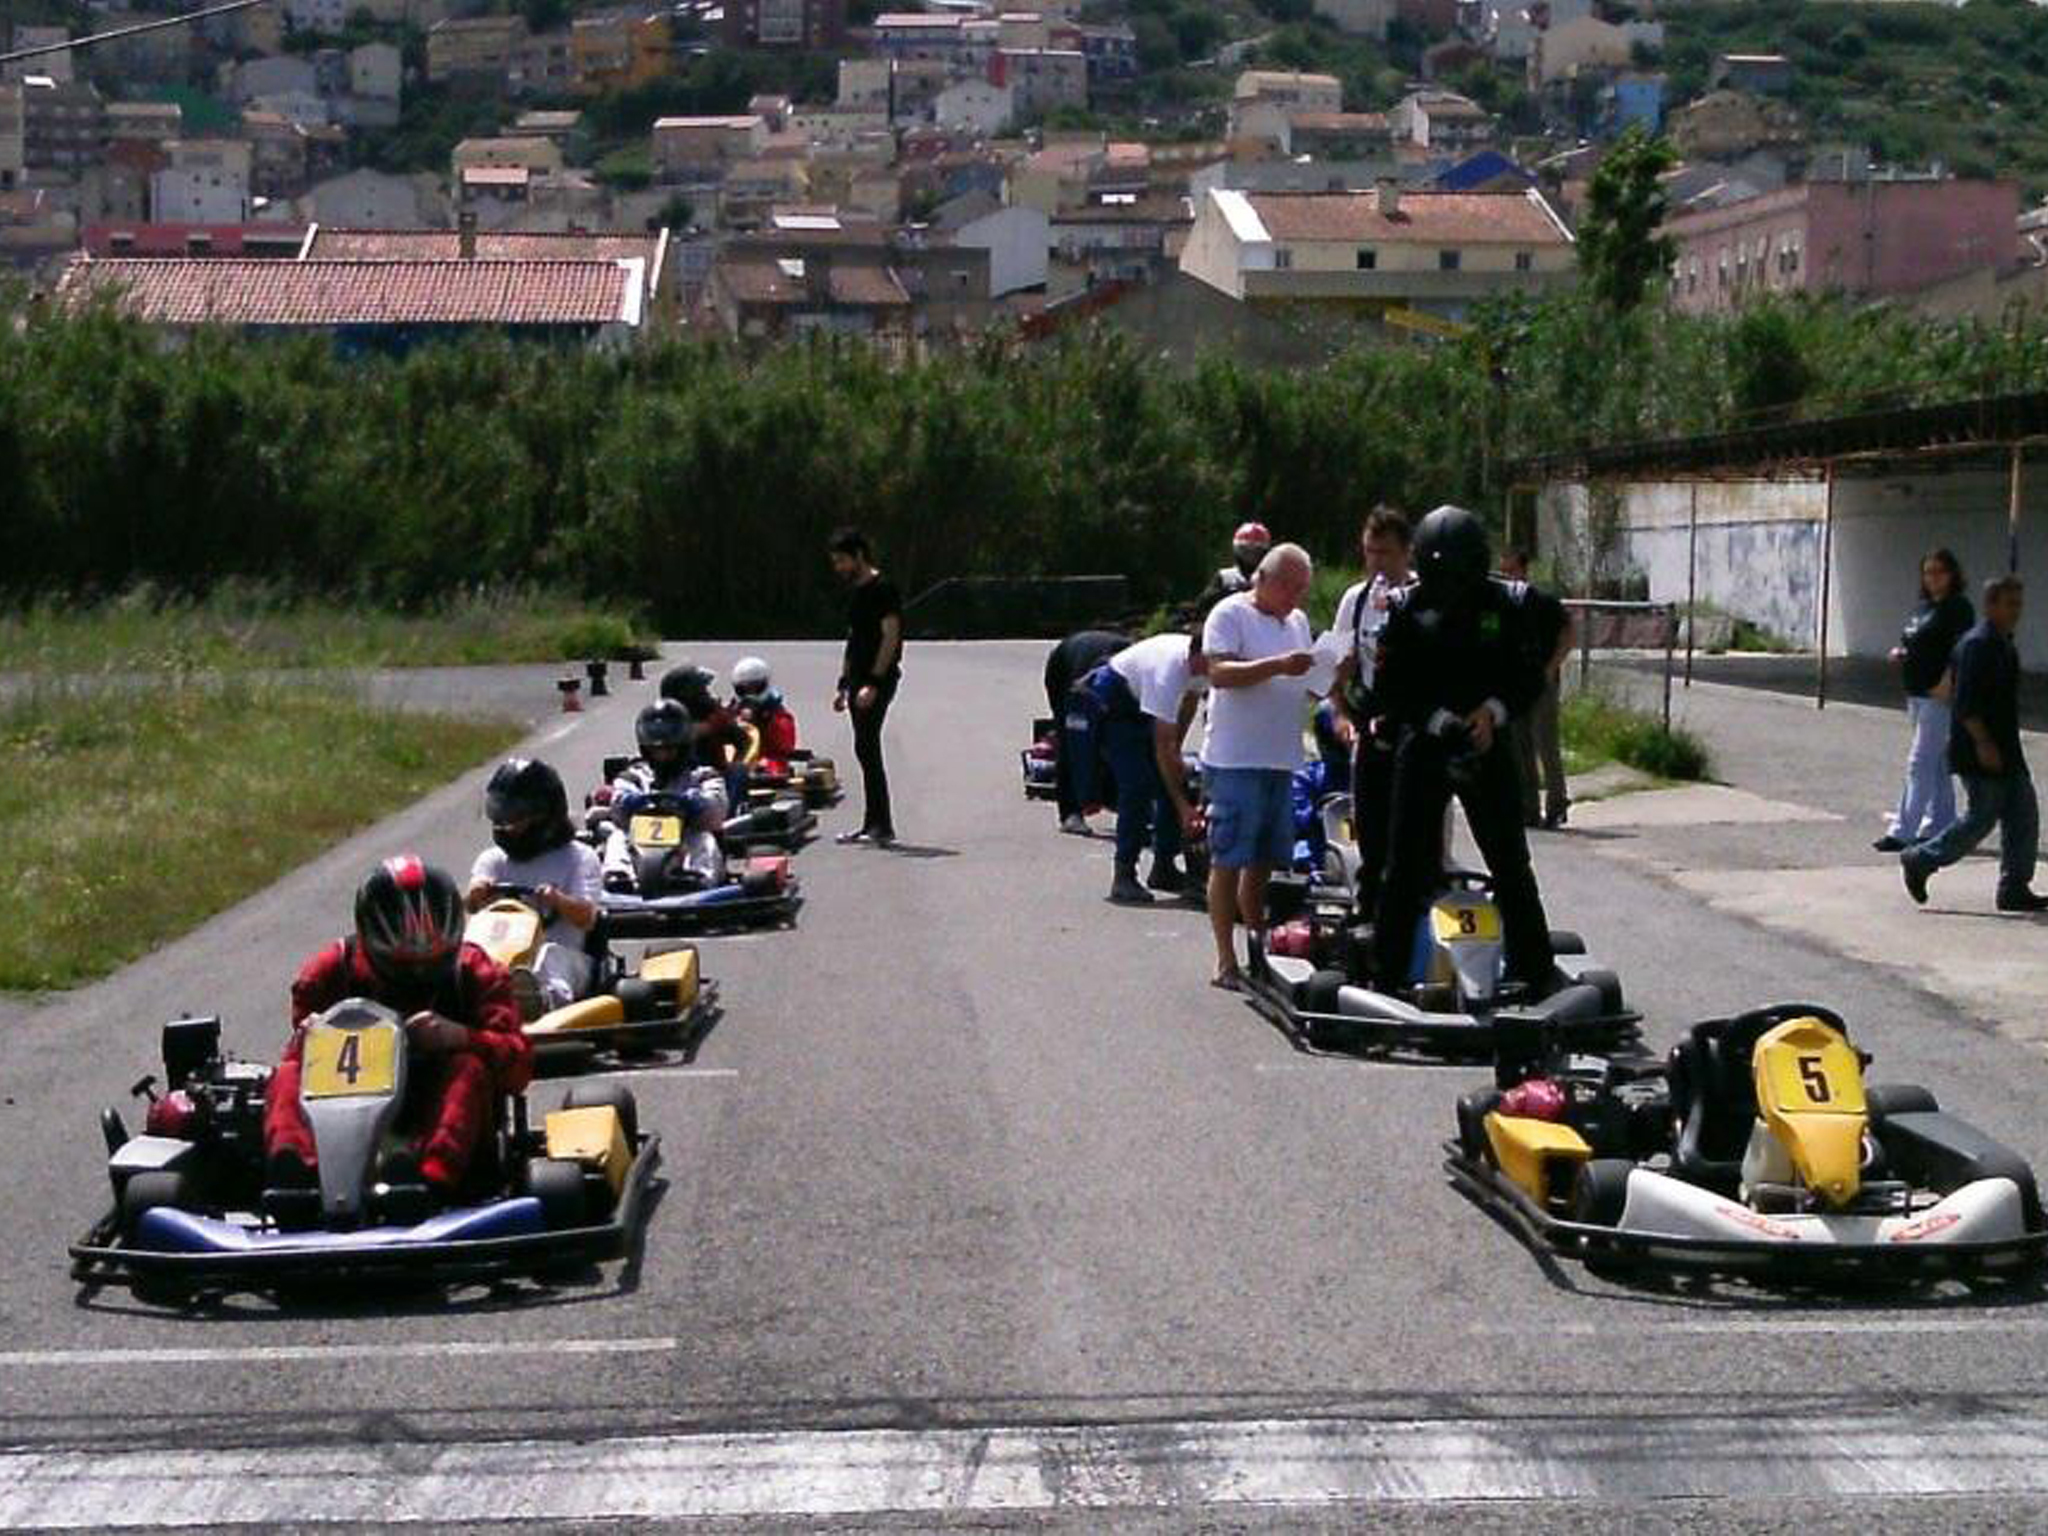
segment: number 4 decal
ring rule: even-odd
[[[360,1034],[351,1031],[343,1041],[335,1063],[336,1073],[352,1087],[358,1082],[361,1072],[360,1045]]]
[[[1798,1058],[1799,1072],[1809,1098],[1813,1103],[1822,1104],[1830,1102],[1831,1096],[1830,1087],[1821,1055],[1803,1055]]]

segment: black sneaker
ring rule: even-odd
[[[1903,881],[1910,898],[1917,904],[1924,905],[1928,898],[1928,882],[1931,871],[1907,858],[1902,858],[1900,862]]]
[[[1183,872],[1170,861],[1155,859],[1145,883],[1148,890],[1177,896],[1183,892],[1186,882]]]
[[[2036,913],[2048,910],[2048,895],[2039,894],[2025,887],[2012,891],[1999,891],[1996,900],[1997,910],[2001,912],[2018,913]]]
[[[1108,899],[1111,903],[1126,905],[1154,905],[1154,897],[1139,881],[1134,867],[1118,866]]]
[[[1889,833],[1875,840],[1871,845],[1874,850],[1883,853],[1900,853],[1910,845],[1903,840]]]

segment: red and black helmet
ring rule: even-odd
[[[358,946],[373,971],[390,981],[421,982],[451,968],[462,940],[465,918],[461,892],[449,874],[409,853],[385,860],[360,885],[354,902]]]

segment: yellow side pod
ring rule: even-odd
[[[1492,1113],[1487,1114],[1484,1122],[1494,1159],[1503,1174],[1538,1202],[1552,1207],[1568,1200],[1576,1168],[1591,1157],[1591,1148],[1571,1126],[1551,1121]]]
[[[583,1000],[553,1011],[526,1025],[524,1032],[530,1038],[545,1038],[616,1026],[625,1021],[625,1005],[615,996],[606,995]]]
[[[693,946],[645,956],[637,973],[640,979],[652,983],[671,983],[676,986],[678,1009],[687,1009],[696,999],[699,987],[698,952]]]
[[[616,1109],[606,1105],[552,1111],[545,1116],[544,1129],[547,1156],[599,1169],[606,1178],[616,1199],[621,1190],[632,1158],[622,1121]]]
[[[1753,1058],[1754,1086],[1760,1117],[1790,1158],[1803,1183],[1830,1205],[1844,1207],[1858,1194],[1867,1111],[1859,1058],[1840,1032],[1810,1016],[1789,1021],[1772,1029],[1757,1042]]]

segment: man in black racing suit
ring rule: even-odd
[[[1507,726],[1531,707],[1542,687],[1542,670],[1528,613],[1507,584],[1490,578],[1491,556],[1485,529],[1473,512],[1445,505],[1423,519],[1413,545],[1418,584],[1397,595],[1381,635],[1376,701],[1395,742],[1390,856],[1374,919],[1373,966],[1377,986],[1392,993],[1408,987],[1417,926],[1441,883],[1444,817],[1450,796],[1457,796],[1492,879],[1504,927],[1506,978],[1541,988],[1555,972],[1549,929],[1531,863],[1521,811],[1519,778]]]

